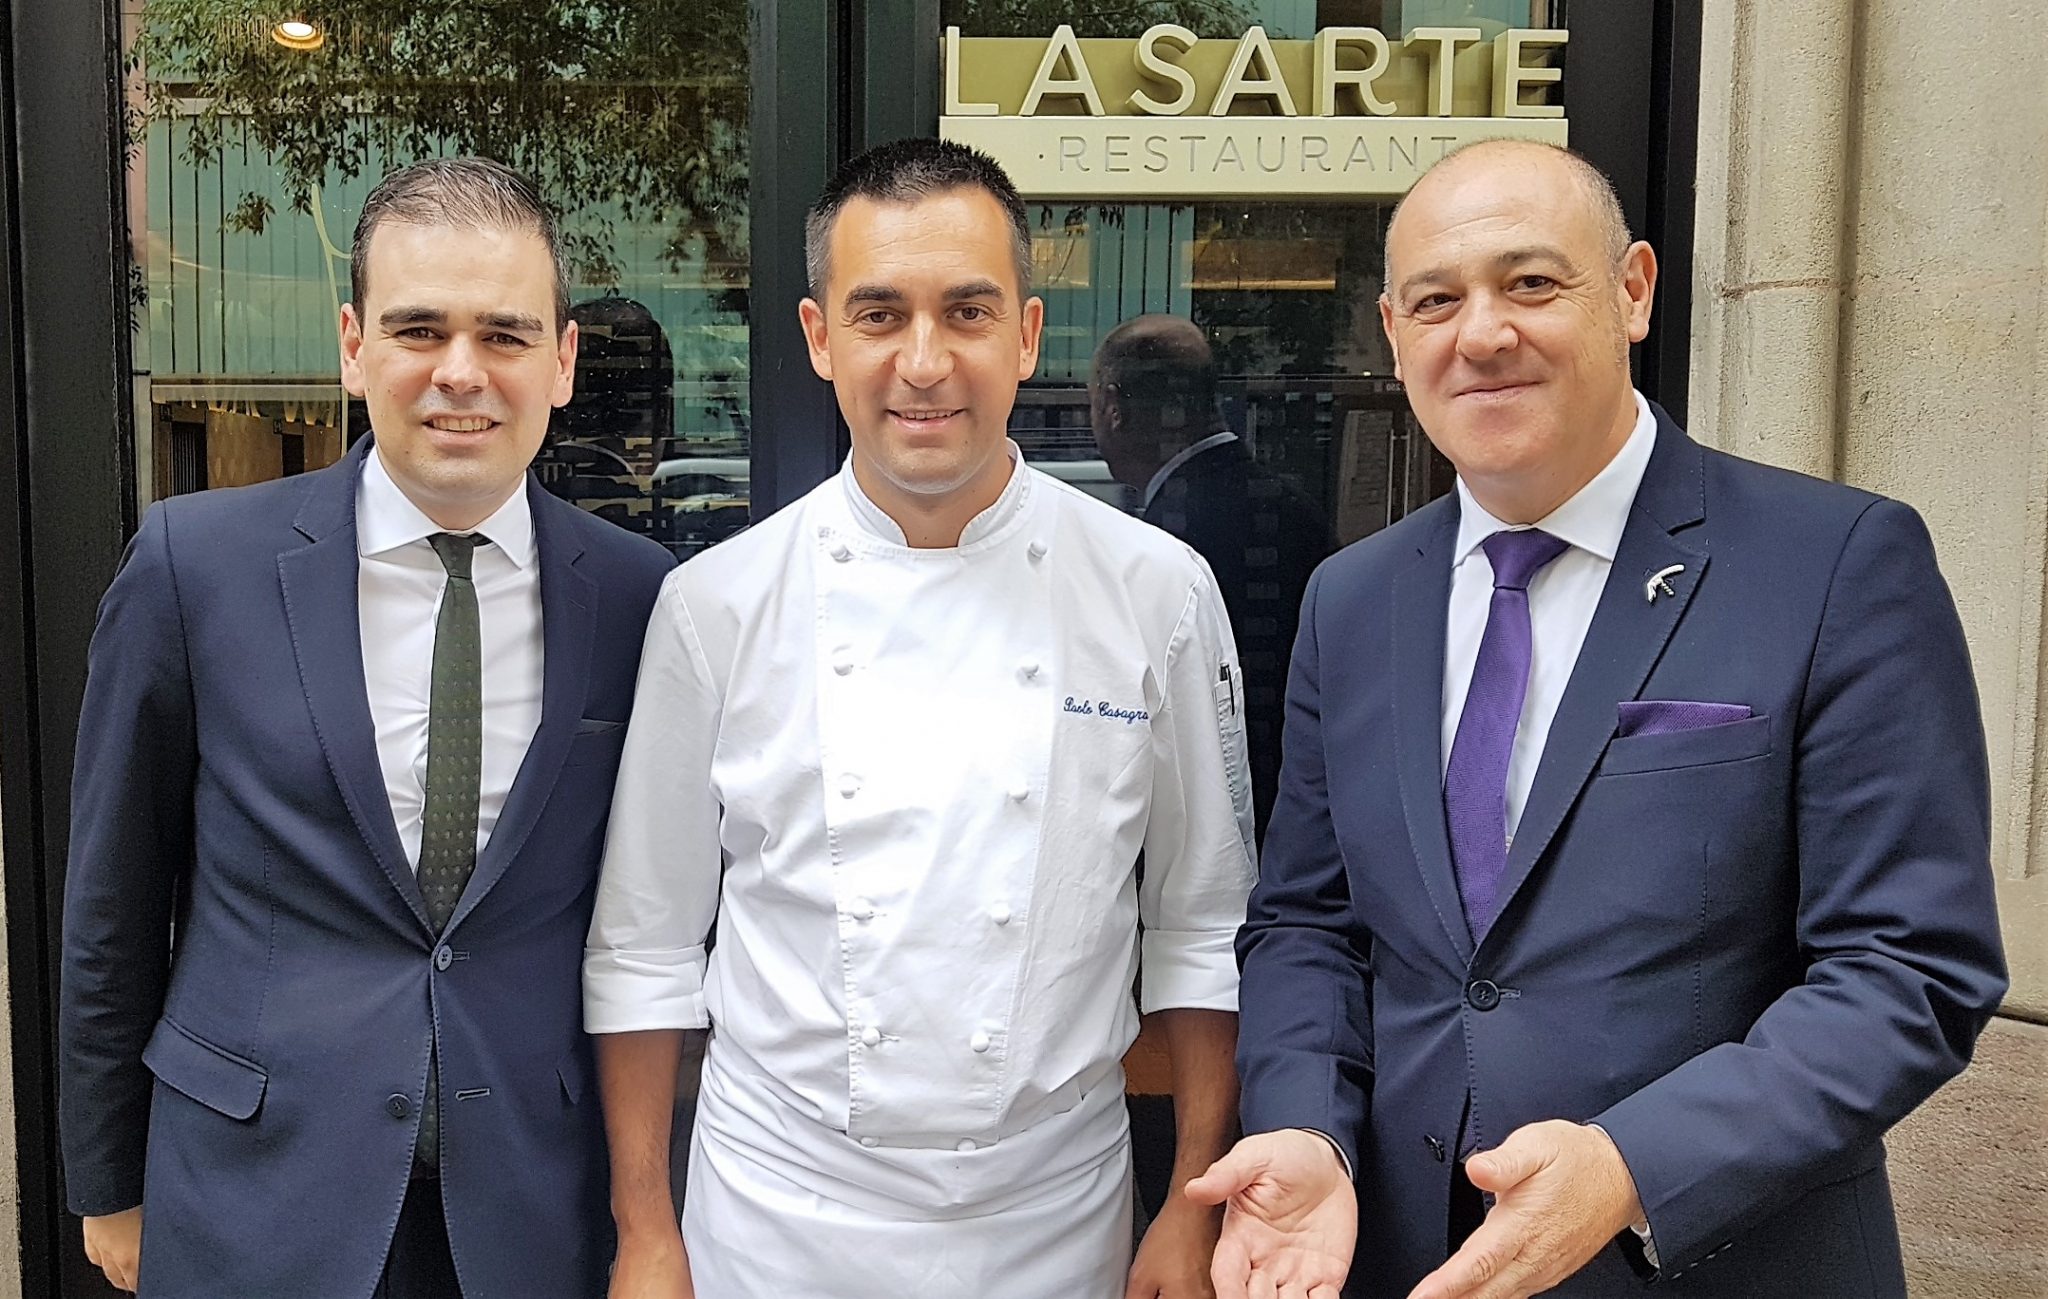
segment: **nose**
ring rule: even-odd
[[[1508,304],[1492,293],[1474,292],[1467,297],[1459,314],[1457,340],[1460,357],[1475,361],[1487,359],[1516,346],[1519,339]]]
[[[954,356],[938,322],[920,315],[906,332],[896,359],[897,374],[906,384],[919,389],[931,388],[949,377],[954,367]]]
[[[467,393],[479,391],[487,385],[487,372],[479,345],[464,334],[455,334],[450,338],[434,369],[433,381],[437,389],[450,393]]]

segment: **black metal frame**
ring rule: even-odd
[[[77,1221],[62,1212],[61,1173],[56,1155],[54,1049],[57,950],[75,730],[96,603],[134,526],[133,445],[127,376],[129,326],[119,122],[118,19],[111,2],[8,5],[7,88],[7,348],[0,361],[10,391],[0,435],[7,474],[6,537],[15,547],[0,624],[5,673],[4,725],[5,883],[24,1293],[108,1293],[82,1257]]]
[[[55,988],[74,735],[96,602],[136,524],[118,63],[118,20],[113,0],[0,0],[0,332],[0,795],[24,1294],[110,1294],[83,1258],[76,1221],[64,1213],[55,1128]],[[787,504],[833,471],[846,445],[829,386],[812,375],[794,310],[803,295],[802,214],[835,166],[870,144],[936,129],[939,91],[937,0],[751,0],[754,83],[750,113],[753,504],[759,514]],[[1614,175],[1632,225],[1657,245],[1664,265],[1657,317],[1637,359],[1643,388],[1684,418],[1701,0],[1571,0],[1565,101],[1578,147]]]
[[[1683,425],[1688,403],[1693,222],[1702,8],[1699,0],[1569,0],[1563,23],[1569,30],[1562,95],[1574,147],[1613,179],[1631,230],[1654,245],[1661,270],[1649,334],[1634,354],[1637,384]]]

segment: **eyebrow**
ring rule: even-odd
[[[863,283],[855,286],[844,296],[843,305],[890,304],[903,301],[906,295],[891,285],[876,283]],[[1001,298],[1004,290],[996,283],[988,278],[964,282],[949,288],[942,294],[945,302],[956,302],[982,298]]]
[[[1491,258],[1491,265],[1496,269],[1504,269],[1522,263],[1534,261],[1549,261],[1569,270],[1577,271],[1577,264],[1561,249],[1552,245],[1528,245],[1505,250]],[[1453,270],[1446,266],[1437,266],[1411,275],[1401,282],[1399,295],[1404,296],[1420,285],[1456,278]]]
[[[388,331],[422,325],[445,325],[448,318],[446,313],[426,306],[409,305],[394,307],[381,313],[378,319],[381,327]],[[537,316],[513,311],[488,311],[477,317],[477,322],[484,328],[530,333],[541,333],[545,326]]]

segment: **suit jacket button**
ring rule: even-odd
[[[1446,1146],[1437,1136],[1425,1133],[1423,1139],[1437,1162],[1442,1163],[1446,1161]]]
[[[405,1094],[395,1094],[389,1096],[385,1103],[386,1110],[394,1119],[403,1120],[409,1116],[412,1108],[410,1099]]]
[[[1501,999],[1500,989],[1493,981],[1479,978],[1468,985],[1466,991],[1467,1002],[1476,1010],[1483,1012],[1490,1011],[1498,1006]]]
[[[436,950],[433,957],[433,963],[436,971],[446,971],[451,965],[453,958],[451,950],[447,945],[441,945]]]

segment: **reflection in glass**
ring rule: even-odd
[[[747,511],[747,8],[742,0],[498,0],[423,7],[409,0],[360,0],[340,12],[279,14],[253,0],[125,0],[139,489],[143,499],[322,468],[365,430],[362,410],[339,389],[335,323],[348,291],[347,245],[362,198],[387,169],[419,157],[478,152],[524,170],[557,208],[587,350],[578,378],[591,389],[559,417],[538,468],[547,484],[603,516],[688,554],[735,530]],[[704,458],[727,490],[716,510],[663,489],[680,462]]]

